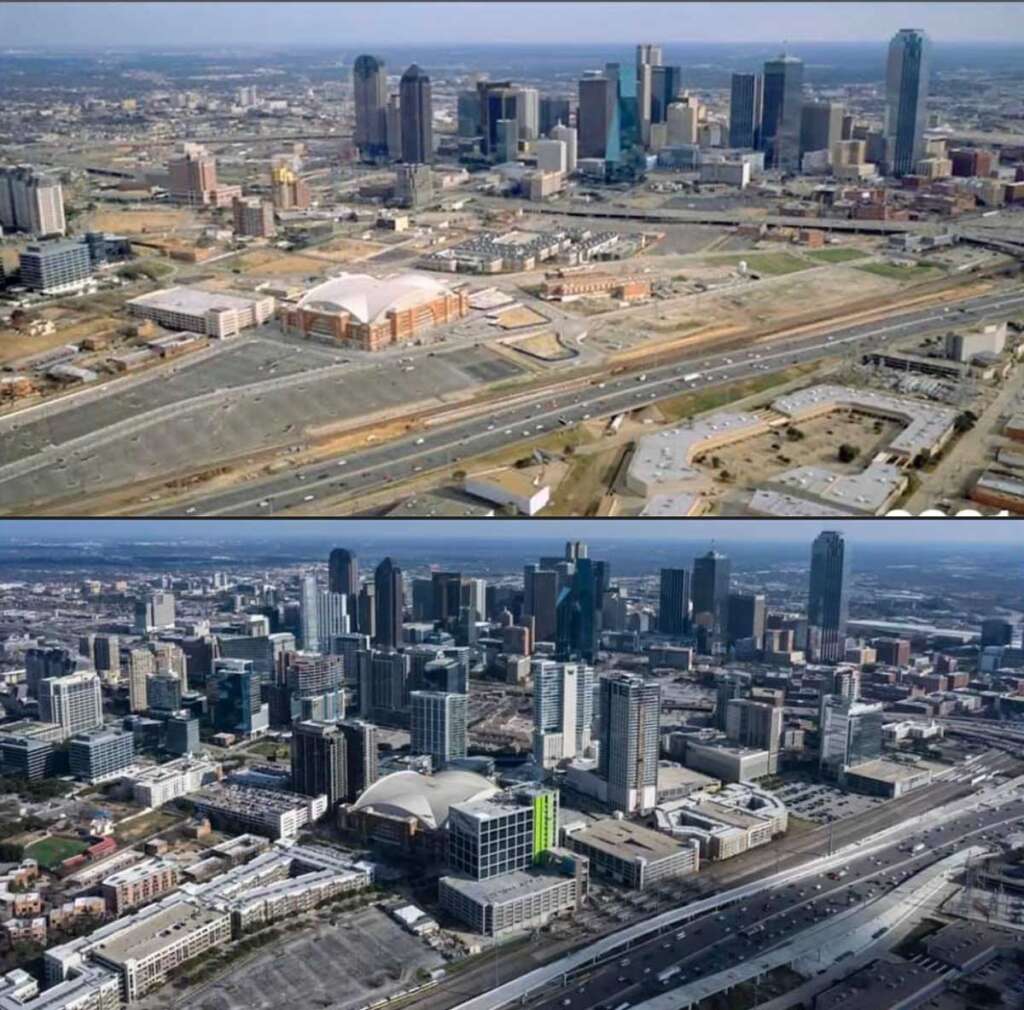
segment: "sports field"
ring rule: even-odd
[[[76,839],[59,836],[51,836],[29,845],[25,851],[26,857],[36,860],[40,866],[46,869],[52,869],[65,860],[84,851],[88,848],[88,843]]]

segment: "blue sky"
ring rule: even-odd
[[[1024,42],[1024,4],[975,2],[813,2],[779,3],[754,0],[744,3],[563,2],[536,0],[529,2],[250,3],[246,2],[96,3],[0,3],[0,48],[45,45],[209,45],[215,40],[223,45],[311,43],[347,48],[360,43],[398,45],[413,43],[620,43],[624,40],[671,42],[879,41],[902,27],[923,27],[938,41]]]
[[[0,520],[0,545],[27,541],[111,539],[134,540],[211,539],[288,539],[327,536],[358,538],[431,539],[531,540],[546,539],[633,539],[645,543],[719,538],[726,542],[740,540],[807,543],[823,529],[839,529],[853,542],[901,545],[965,543],[1023,545],[1024,541],[1024,520],[954,519],[939,520],[891,519],[823,521],[815,519],[782,521],[747,519],[725,520],[459,520],[184,520]]]

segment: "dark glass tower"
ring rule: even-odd
[[[404,602],[404,593],[401,569],[393,563],[390,557],[386,557],[376,568],[374,580],[375,630],[373,637],[373,644],[383,649],[395,649],[401,643]]]
[[[900,29],[890,42],[887,70],[886,140],[889,169],[894,176],[913,174],[917,163],[924,157],[924,131],[926,127],[929,74],[930,43],[925,33],[918,29]]]
[[[812,544],[808,608],[808,644],[812,660],[825,663],[837,663],[844,658],[847,614],[848,557],[843,536],[839,532],[823,531]]]
[[[353,81],[355,112],[355,127],[354,140],[362,158],[370,161],[387,155],[386,103],[387,99],[386,74],[385,65],[383,61],[371,55],[360,55],[353,64]]]
[[[729,146],[735,148],[748,148],[755,149],[759,147],[762,112],[762,77],[753,73],[733,73],[731,80],[729,138]]]
[[[681,635],[689,632],[690,578],[689,573],[686,569],[662,568],[660,575],[660,588],[658,618],[658,632],[668,635]]]
[[[402,160],[407,163],[429,163],[433,160],[432,95],[430,77],[413,63],[404,73],[399,84]]]
[[[731,574],[731,562],[727,556],[713,550],[694,560],[691,588],[694,623],[706,629],[708,644],[720,643],[726,626],[729,589]]]
[[[804,63],[797,58],[783,55],[764,64],[763,103],[761,126],[761,141],[765,154],[766,167],[791,172],[798,171],[800,166],[800,140]]]

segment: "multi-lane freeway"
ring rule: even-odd
[[[636,1005],[659,993],[720,971],[783,944],[793,936],[855,906],[868,903],[895,888],[922,869],[970,845],[997,845],[1003,836],[1024,820],[1024,800],[1019,779],[1012,790],[993,790],[924,815],[883,835],[853,844],[808,868],[765,876],[762,881],[728,891],[679,911],[634,943],[601,941],[586,951],[546,967],[543,978],[517,980],[457,1005],[460,1010],[492,1010],[518,1004],[525,998],[534,1010],[553,1010],[560,1007],[578,1010],[612,1010],[624,1004]],[[668,982],[659,981],[658,975],[674,967],[679,969]]]
[[[961,301],[956,307],[934,307],[895,314],[888,321],[856,324],[821,334],[773,340],[746,351],[714,353],[651,368],[643,375],[610,377],[553,397],[551,391],[517,399],[515,405],[444,423],[436,423],[420,433],[306,466],[187,502],[171,510],[156,508],[160,515],[179,515],[183,513],[222,516],[278,513],[330,499],[364,496],[422,473],[451,466],[459,461],[538,438],[545,432],[637,408],[659,399],[782,370],[790,366],[926,333],[947,324],[965,325],[995,314],[1013,314],[1024,308],[1024,292],[1003,291]]]

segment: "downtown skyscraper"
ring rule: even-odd
[[[733,73],[731,80],[729,130],[729,146],[733,148],[746,148],[755,149],[760,146],[760,140],[763,97],[763,80],[760,75],[752,73]]]
[[[650,811],[656,804],[660,719],[660,685],[636,675],[621,673],[600,679],[600,740],[598,774],[607,784],[607,802],[616,809],[626,813]]]
[[[433,159],[433,111],[431,81],[428,75],[414,63],[404,73],[400,82],[400,124],[402,161],[413,164],[429,164]]]
[[[800,167],[800,140],[804,63],[796,57],[783,55],[766,62],[764,66],[762,115],[761,122],[761,143],[765,152],[765,166],[787,172],[797,172]]]
[[[924,31],[917,29],[902,29],[894,35],[889,48],[886,79],[886,107],[885,130],[889,168],[892,175],[899,176],[914,174],[917,164],[924,156],[924,131],[927,125],[927,106],[929,79],[930,43]]]
[[[833,531],[823,531],[812,544],[808,607],[808,651],[813,662],[836,663],[841,661],[845,654],[846,625],[848,612],[848,556],[843,535]]]
[[[355,125],[354,140],[363,160],[369,161],[388,156],[386,111],[387,101],[386,73],[384,61],[374,56],[365,54],[357,57],[353,65],[353,83],[355,110]]]

